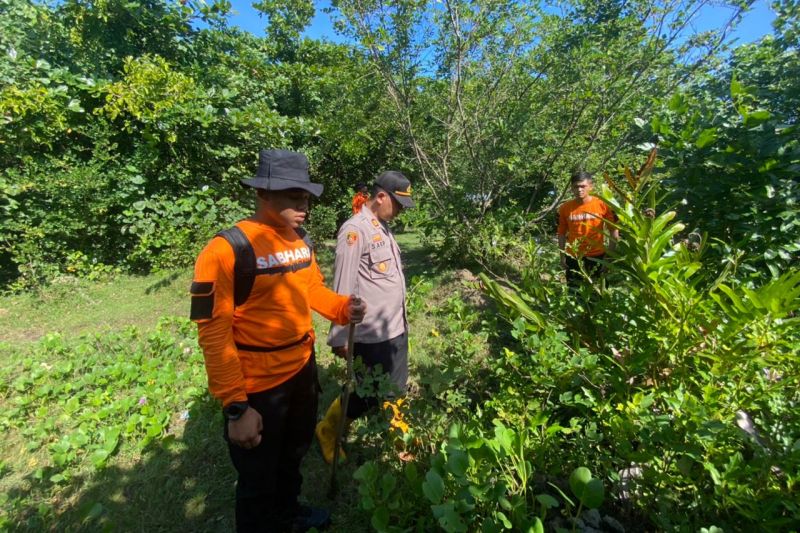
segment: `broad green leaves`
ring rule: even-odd
[[[422,485],[423,494],[432,504],[438,504],[442,499],[444,495],[444,483],[440,475],[435,471],[431,470],[426,474],[426,478]]]
[[[796,125],[800,103],[798,85],[800,62],[796,49],[787,48],[785,40],[766,38],[760,42],[739,47],[716,76],[679,92],[652,120],[648,132],[659,137],[670,194],[686,224],[730,245],[729,251],[720,246],[711,253],[727,256],[731,262],[737,262],[735,249],[746,253],[737,267],[757,279],[762,272],[777,278],[796,259],[800,244],[797,237],[800,226],[800,212],[797,207],[800,195],[796,177],[800,162]]]
[[[269,12],[273,38],[262,39],[226,26],[230,2],[121,2],[83,3],[71,0],[47,6],[20,0],[8,0],[0,10],[0,113],[4,133],[0,142],[1,191],[0,230],[8,237],[0,261],[0,285],[28,289],[62,274],[85,275],[117,269],[140,271],[191,262],[198,248],[216,231],[233,221],[225,214],[252,210],[252,197],[241,190],[237,181],[253,173],[258,150],[267,147],[295,148],[308,154],[316,180],[326,185],[326,197],[310,228],[319,241],[330,236],[349,208],[350,188],[358,181],[367,181],[397,153],[395,128],[386,117],[378,86],[361,55],[348,46],[295,38],[314,10],[310,3],[263,2],[259,7]],[[190,218],[187,204],[199,195],[198,207],[212,207]],[[197,17],[210,25],[200,31],[189,25]],[[166,205],[171,202],[183,204],[176,214]],[[284,46],[275,41],[279,34],[292,41]],[[135,204],[149,209],[130,209]]]
[[[491,279],[486,274],[482,273],[479,276],[485,290],[496,300],[502,303],[503,307],[510,310],[516,315],[524,317],[531,325],[541,329],[545,328],[546,321],[542,314],[531,307],[528,302],[530,298],[516,287],[512,286],[510,290],[506,289],[496,281]]]
[[[191,324],[187,321],[163,320],[149,337],[131,329],[122,333],[83,338],[70,344],[57,335],[48,335],[33,351],[46,350],[48,363],[40,363],[41,358],[29,357],[19,363],[1,368],[0,373],[13,390],[13,400],[0,418],[0,424],[13,427],[25,437],[29,449],[46,448],[49,453],[49,462],[39,466],[37,477],[47,476],[54,483],[60,483],[87,466],[100,470],[122,446],[140,450],[153,440],[163,438],[172,424],[181,424],[179,414],[185,411],[204,388],[205,377],[196,350],[190,346],[195,343]]]
[[[570,488],[581,504],[587,508],[592,509],[599,507],[602,503],[604,498],[604,489],[602,481],[593,478],[588,468],[580,467],[574,470],[570,476],[569,481]]]
[[[601,187],[600,196],[615,209],[620,237],[605,279],[565,293],[547,263],[531,263],[520,284],[499,283],[484,275],[483,286],[511,322],[509,332],[514,341],[500,360],[495,416],[516,420],[510,404],[522,410],[531,397],[565,418],[548,417],[560,446],[570,443],[559,459],[590,456],[594,461],[580,461],[592,467],[622,461],[620,471],[601,474],[616,483],[608,488],[585,467],[574,470],[567,490],[554,482],[549,485],[565,500],[586,507],[602,505],[606,488],[638,506],[666,529],[681,524],[697,528],[716,520],[720,509],[730,508],[737,517],[725,526],[796,519],[796,506],[785,504],[775,491],[785,490],[784,481],[766,473],[780,456],[781,469],[796,470],[798,457],[791,452],[800,435],[798,418],[786,408],[799,402],[797,313],[800,308],[800,275],[794,268],[770,277],[750,277],[733,261],[722,262],[712,252],[716,244],[699,232],[687,232],[676,211],[659,207],[661,173],[648,174],[646,163],[638,173],[623,167],[618,178],[607,177],[608,187]],[[678,516],[687,505],[694,509],[691,517]],[[747,414],[760,417],[756,423]]]

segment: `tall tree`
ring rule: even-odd
[[[408,150],[438,217],[459,222],[449,233],[454,244],[464,243],[491,211],[509,202],[516,202],[532,221],[543,219],[562,197],[566,175],[576,166],[599,171],[612,163],[626,145],[634,118],[648,115],[653,101],[667,94],[701,68],[723,44],[727,32],[745,7],[735,6],[728,21],[717,31],[692,35],[689,25],[707,0],[673,2],[656,0],[546,3],[505,0],[447,0],[443,2],[340,0],[333,3],[340,13],[339,28],[362,44],[394,105],[396,119],[406,135]]]

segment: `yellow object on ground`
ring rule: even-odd
[[[330,465],[333,461],[338,428],[343,415],[340,398],[338,396],[330,405],[323,419],[316,426],[315,432],[324,460]],[[339,455],[339,460],[342,461],[346,459],[344,450],[340,446]]]
[[[384,409],[391,409],[392,413],[392,418],[389,425],[394,429],[398,430],[402,433],[406,433],[409,429],[409,425],[404,419],[404,414],[401,409],[404,403],[404,399],[400,398],[393,402],[389,401],[386,401],[382,404]]]

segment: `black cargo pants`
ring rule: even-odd
[[[236,489],[236,528],[238,532],[279,532],[290,531],[297,509],[302,480],[300,469],[301,462],[311,444],[316,421],[319,387],[315,357],[313,351],[309,362],[294,376],[280,385],[258,393],[248,394],[249,406],[261,413],[263,425],[262,438],[260,445],[252,449],[244,449],[229,442],[226,421],[224,434],[233,464],[239,474]]]

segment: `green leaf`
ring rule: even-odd
[[[533,521],[526,529],[526,533],[544,533],[544,527],[542,522],[539,517],[535,517]]]
[[[767,266],[773,278],[777,278],[780,274],[780,272],[777,266],[771,263],[768,263]]]
[[[734,316],[736,313],[734,309],[730,306],[723,296],[715,292],[711,292],[709,295],[720,307],[726,315],[730,316]]]
[[[375,530],[380,531],[385,531],[388,526],[390,517],[389,512],[387,508],[382,506],[376,509],[373,513],[371,519],[371,524]]]
[[[535,497],[543,507],[547,509],[556,508],[559,506],[559,502],[553,497],[548,494],[540,494]]]
[[[113,453],[117,446],[119,442],[120,432],[121,434],[121,428],[117,427],[114,427],[106,429],[102,432],[102,446],[103,450],[109,454]]]
[[[585,506],[590,509],[600,507],[604,498],[604,488],[602,482],[597,479],[593,479],[591,473],[587,467],[578,467],[572,473],[569,480],[570,487],[575,495],[581,502]]]
[[[504,426],[500,422],[495,428],[495,436],[494,440],[502,451],[506,454],[513,452],[512,448],[512,444],[514,440],[515,434],[513,430]]]
[[[381,480],[381,489],[383,493],[384,497],[389,497],[396,486],[396,480],[393,474],[387,471],[383,476]]]
[[[738,80],[736,76],[733,76],[731,79],[730,92],[733,97],[737,97],[746,94],[744,87]]]
[[[435,505],[431,506],[434,515],[437,519],[439,524],[445,531],[455,533],[467,532],[467,527],[458,512],[457,513],[453,502],[447,502],[440,505]]]
[[[507,511],[512,511],[513,507],[510,501],[504,496],[500,496],[498,499],[498,503],[500,504],[500,507]]]
[[[703,462],[703,466],[709,473],[715,485],[721,485],[722,482],[720,474],[718,470],[713,463],[707,462]]]
[[[702,131],[695,142],[695,146],[698,148],[703,148],[709,144],[715,141],[717,137],[716,128],[709,128]]]
[[[749,309],[744,305],[741,299],[735,292],[732,288],[724,284],[720,283],[718,286],[719,290],[725,293],[733,304],[740,312],[745,313],[749,313]]]
[[[766,110],[758,110],[746,113],[744,116],[744,121],[745,127],[756,127],[769,120],[772,116],[770,112]]]
[[[580,499],[584,506],[590,509],[595,509],[601,506],[604,499],[604,487],[602,481],[598,479],[591,479],[586,486],[584,493]]]
[[[506,529],[510,529],[514,526],[513,525],[503,512],[497,511],[494,515],[503,525]]]
[[[758,295],[753,291],[742,285],[740,288],[745,295],[753,306],[757,309],[766,309],[766,307],[761,301]]]
[[[106,461],[110,454],[106,450],[102,449],[96,449],[91,453],[90,458],[95,468],[100,468],[105,465]]]
[[[418,471],[416,466],[412,461],[406,464],[404,471],[405,479],[411,483],[414,483],[418,478]]]
[[[362,509],[367,511],[371,510],[375,508],[375,504],[373,498],[367,494],[364,493],[359,486],[359,493],[361,494],[361,498],[360,505]]]
[[[70,111],[78,113],[83,113],[84,111],[80,104],[80,101],[76,99],[71,99],[69,103],[68,104],[67,109]]]
[[[423,493],[430,502],[434,504],[440,503],[444,495],[445,488],[444,483],[440,475],[434,470],[429,470],[426,475],[426,479],[423,483],[422,486]]]
[[[465,477],[469,465],[469,459],[466,453],[459,450],[455,450],[449,455],[447,463],[448,471],[457,477]]]
[[[576,495],[580,500],[580,496],[584,491],[586,486],[592,478],[590,470],[585,467],[578,467],[570,474],[569,482],[570,487],[574,495]]]

